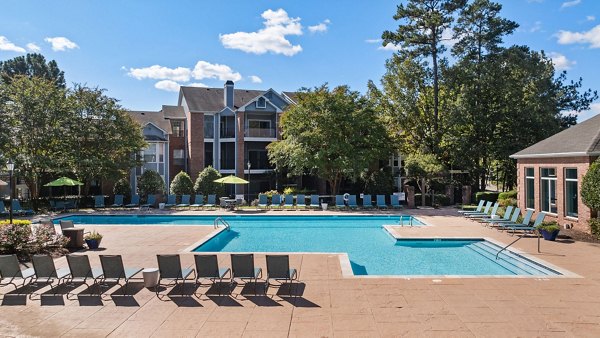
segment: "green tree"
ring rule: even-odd
[[[113,187],[113,194],[115,195],[119,194],[124,196],[127,200],[130,198],[131,194],[131,188],[130,184],[129,179],[125,178],[122,178],[117,181],[116,182]]]
[[[198,194],[202,194],[206,195],[213,194],[217,195],[217,197],[223,196],[225,193],[224,185],[213,181],[221,178],[221,174],[215,169],[211,166],[208,166],[201,171],[198,176],[195,182],[194,187],[194,191]]]
[[[164,182],[162,178],[158,172],[151,170],[145,170],[142,175],[138,178],[138,182],[137,186],[138,194],[143,198],[153,194],[163,194],[165,189],[164,188]]]
[[[405,163],[404,167],[407,177],[413,179],[418,186],[421,192],[422,201],[421,205],[425,206],[425,199],[426,195],[429,190],[432,179],[442,174],[444,167],[436,157],[434,154],[420,154],[417,153],[406,156]]]
[[[465,6],[467,0],[408,0],[406,5],[402,4],[397,6],[397,11],[393,18],[400,23],[396,31],[385,31],[382,36],[384,46],[390,43],[401,46],[399,53],[403,55],[405,59],[416,59],[418,63],[423,58],[431,58],[432,66],[431,70],[433,81],[432,88],[433,100],[432,104],[433,116],[433,129],[439,141],[439,95],[440,91],[439,80],[440,76],[439,61],[445,50],[442,35],[444,31],[450,28],[453,21],[455,12]]]
[[[390,143],[385,127],[369,100],[345,86],[340,86],[330,90],[326,85],[312,89],[303,89],[298,95],[297,104],[291,107],[281,118],[282,141],[273,142],[267,147],[269,159],[278,168],[286,168],[290,175],[300,175],[306,173],[314,174],[327,181],[333,194],[337,193],[342,178],[358,179],[363,171],[378,160],[386,158],[391,154]]]
[[[188,174],[182,171],[179,172],[174,178],[170,185],[170,193],[177,195],[185,195],[183,194],[189,195],[194,192],[194,184]]]
[[[55,60],[47,62],[43,55],[37,53],[29,54],[29,53],[24,56],[19,56],[6,61],[0,61],[0,82],[7,83],[11,83],[14,78],[18,76],[26,76],[30,78],[35,77],[46,79],[56,86],[64,89],[66,86],[64,76],[64,72],[60,70]]]
[[[586,174],[583,178],[581,188],[581,192],[582,202],[591,209],[595,211],[600,211],[600,160],[595,160],[590,166]]]

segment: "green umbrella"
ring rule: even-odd
[[[49,187],[68,186],[72,186],[83,185],[83,183],[73,179],[66,177],[62,177],[56,180],[43,185]]]
[[[248,184],[249,182],[243,179],[233,175],[231,175],[229,176],[223,177],[214,181],[214,182],[228,184]]]

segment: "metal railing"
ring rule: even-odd
[[[221,225],[228,230],[230,230],[230,224],[221,217],[217,217],[214,221],[214,225],[213,223],[215,229],[220,227],[219,226]]]
[[[399,225],[402,226],[404,226],[404,220],[402,216],[401,216],[399,221]],[[409,224],[412,228],[413,224],[413,219],[412,215],[409,219]]]
[[[521,235],[515,240],[498,251],[495,257],[496,261],[498,258],[500,253],[505,250],[524,237],[524,235]],[[538,254],[540,251],[540,236],[539,232],[537,232],[537,236],[538,242],[537,248]]]
[[[259,137],[270,138],[274,138],[276,134],[276,130],[273,128],[246,128],[245,131],[245,136],[248,137]]]

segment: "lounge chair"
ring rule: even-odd
[[[292,209],[294,207],[293,196],[294,195],[289,194],[285,194],[284,197],[284,203],[283,207],[286,208]]]
[[[133,208],[141,206],[140,205],[140,199],[139,195],[135,194],[131,196],[131,199],[129,204],[125,205],[125,207],[129,208]]]
[[[482,212],[485,202],[485,200],[481,199],[483,200],[480,200],[477,207],[474,211],[472,210],[460,210],[457,212],[462,213],[479,212]]]
[[[129,283],[129,280],[143,270],[142,268],[134,268],[124,267],[121,255],[100,255],[99,257],[101,262],[102,272],[101,283],[104,284],[108,283],[113,282],[123,287],[123,294],[127,296],[127,291]],[[125,282],[124,286],[121,285],[121,281]]]
[[[529,231],[531,232],[537,229],[537,227],[541,225],[541,224],[544,220],[546,215],[545,212],[539,212],[535,220],[533,225],[529,226],[529,224],[525,225],[516,225],[505,227],[512,231],[512,235],[513,234],[517,231]]]
[[[80,283],[84,284],[89,288],[91,285],[87,283],[90,279],[92,282],[92,286],[102,275],[102,268],[92,268],[90,264],[89,257],[86,255],[68,255],[66,256],[70,274],[66,279],[64,283],[73,285],[75,283]],[[67,298],[69,298],[69,293],[67,293]]]
[[[377,208],[382,209],[387,209],[388,207],[386,203],[385,202],[385,195],[377,195],[376,198]]]
[[[262,277],[262,269],[254,266],[254,258],[253,254],[231,254],[231,263],[232,275],[231,282],[233,283],[235,279],[239,279],[243,281],[245,279],[254,281],[255,291],[256,293],[256,286],[258,279]]]
[[[28,215],[33,215],[34,213],[34,211],[30,209],[22,209],[20,203],[21,202],[17,199],[13,199],[12,202],[12,206],[13,214]]]
[[[534,210],[528,209],[521,223],[514,222],[510,222],[502,223],[498,225],[499,230],[503,230],[503,229],[517,226],[521,226],[525,227],[530,225],[529,224],[533,215]],[[518,220],[518,215],[517,218]]]
[[[306,208],[306,196],[303,194],[298,194],[296,198],[296,207],[299,208]]]
[[[105,208],[105,206],[104,195],[97,195],[95,196],[94,197],[95,203],[94,208],[98,209],[101,208]]]
[[[179,208],[185,208],[190,207],[190,195],[182,195],[181,199],[181,203],[177,204],[176,207]]]
[[[118,208],[123,207],[124,201],[123,203],[124,197],[124,196],[120,194],[118,194],[114,196],[114,200],[112,205],[109,206],[112,208]]]
[[[48,255],[34,255],[32,258],[32,263],[34,270],[35,276],[30,283],[35,284],[41,282],[50,285],[52,291],[55,295],[55,286],[52,284],[55,280],[60,284],[62,280],[69,276],[70,272],[68,268],[56,268],[52,257]]]
[[[372,198],[370,194],[364,194],[363,197],[363,203],[362,207],[365,208],[372,208],[373,206],[372,202]]]
[[[8,215],[9,213],[10,212],[6,210],[5,206],[3,201],[0,201],[0,215]]]
[[[261,208],[265,209],[268,208],[268,200],[267,195],[263,194],[259,194],[258,199],[257,209],[261,209]]]
[[[402,207],[400,203],[399,202],[399,197],[396,195],[392,195],[394,194],[390,195],[390,199],[391,205],[392,208],[397,209]]]
[[[158,266],[159,270],[159,282],[155,289],[156,291],[156,295],[159,296],[159,293],[162,279],[166,279],[172,281],[174,286],[176,286],[180,280],[181,282],[181,295],[184,295],[185,282],[188,277],[192,274],[194,274],[194,282],[197,278],[196,277],[195,270],[192,268],[181,268],[180,256],[177,254],[172,254],[170,255],[157,255]],[[170,283],[165,286],[171,285]]]
[[[310,200],[311,200],[310,203],[309,207],[319,209],[320,207],[319,199],[319,195],[316,195],[312,194]]]
[[[204,196],[201,194],[196,194],[194,197],[194,203],[189,206],[192,208],[201,208],[204,204]]]
[[[146,203],[141,205],[142,208],[147,208],[145,209],[153,208],[155,207],[156,201],[156,195],[152,194],[147,196],[147,200]]]
[[[467,216],[469,218],[475,220],[479,220],[493,218],[496,216],[498,216],[497,214],[499,206],[499,202],[495,202],[489,214],[474,214]]]
[[[0,255],[0,287],[11,285],[13,285],[17,290],[19,287],[23,287],[34,278],[35,273],[33,268],[29,268],[24,270],[21,270],[18,259],[16,255]],[[23,283],[18,284],[15,282],[20,280]]]
[[[197,274],[196,279],[196,285],[202,286],[201,279],[209,279],[213,286],[218,279],[219,283],[220,287],[224,278],[229,274],[229,277],[231,277],[231,270],[228,268],[219,268],[218,264],[218,260],[216,255],[194,255],[195,265]],[[219,288],[219,294],[221,294],[221,288]]]
[[[165,204],[165,208],[169,208],[173,207],[177,205],[176,200],[176,195],[172,194],[170,194],[167,196],[167,200]]]
[[[216,204],[216,195],[214,194],[210,195],[208,195],[208,199],[206,204],[203,206],[207,207],[214,208]]]
[[[502,227],[503,224],[513,223],[517,223],[518,219],[520,215],[520,208],[516,207],[518,208],[514,208],[511,218],[508,220],[503,219],[489,220],[491,226],[495,226]]]
[[[335,207],[339,209],[345,209],[346,207],[346,206],[343,195],[335,195]]]
[[[281,199],[281,195],[277,194],[273,194],[272,197],[271,207],[281,208],[282,201]]]
[[[498,221],[506,221],[506,222],[510,221],[514,207],[512,206],[507,206],[502,218],[494,218],[482,219],[481,222],[490,224]]]
[[[270,286],[270,280],[283,280],[283,283],[288,282],[290,283],[295,280],[298,281],[298,274],[296,268],[290,268],[289,263],[289,255],[266,255],[267,271],[266,287]]]
[[[356,209],[358,208],[357,199],[356,195],[349,195],[348,202],[348,207],[351,209]]]
[[[481,215],[487,215],[489,212],[490,208],[491,208],[493,203],[491,202],[487,202],[483,211],[479,212],[475,211],[471,212],[467,212],[463,213],[463,216],[468,217],[476,216]]]

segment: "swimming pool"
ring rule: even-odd
[[[299,227],[276,223],[256,225],[232,222],[230,230],[224,230],[192,251],[199,252],[272,252],[291,253],[298,252],[321,253],[347,253],[353,274],[360,276],[373,275],[430,276],[434,275],[473,276],[541,276],[560,275],[560,273],[513,252],[507,251],[502,252],[496,261],[495,256],[501,247],[491,242],[481,239],[421,239],[415,240],[395,239],[381,226],[322,226]]]
[[[77,224],[112,225],[168,225],[183,226],[187,225],[206,226],[213,226],[216,217],[220,217],[231,224],[236,226],[240,225],[256,227],[263,225],[268,225],[272,227],[282,226],[287,228],[292,227],[371,227],[380,228],[384,224],[393,225],[402,224],[408,226],[421,226],[425,224],[409,215],[383,215],[371,216],[367,215],[325,216],[307,216],[295,215],[275,216],[253,215],[229,215],[225,216],[211,215],[150,215],[146,214],[124,215],[92,215],[73,215],[55,219],[53,223],[58,224],[60,220],[71,220]]]

